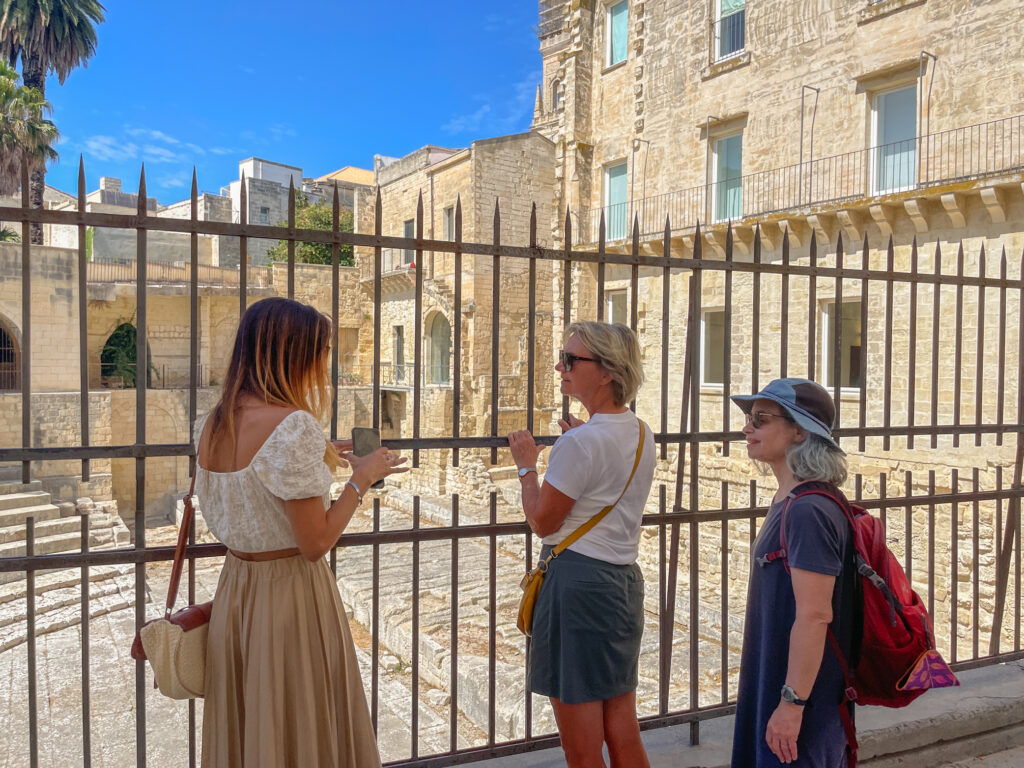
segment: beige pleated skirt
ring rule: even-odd
[[[331,571],[323,559],[313,563],[300,556],[262,562],[244,561],[228,554],[220,577],[209,629],[203,726],[202,765],[206,768],[376,768],[381,765],[347,619]]]

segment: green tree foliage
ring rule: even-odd
[[[73,69],[85,64],[95,54],[97,38],[94,25],[104,21],[104,8],[98,0],[0,0],[0,59],[6,60],[13,67],[21,60],[24,86],[38,91],[40,99],[45,98],[46,76],[55,72],[61,85]],[[42,208],[45,172],[45,163],[39,162],[32,166],[30,177],[30,201],[33,208]],[[42,244],[42,234],[40,225],[32,225],[32,242]]]
[[[31,167],[41,166],[57,158],[57,153],[52,146],[60,135],[55,126],[46,116],[50,113],[51,107],[38,90],[21,85],[16,70],[0,60],[0,194],[11,195],[19,189],[23,162],[27,159]]]
[[[330,231],[332,227],[332,206],[325,201],[311,202],[307,195],[297,191],[296,196],[295,227],[301,229],[313,229]],[[297,242],[295,246],[295,260],[299,263],[322,264],[330,265],[332,261],[332,245],[325,243]],[[288,247],[286,241],[280,241],[267,252],[267,257],[272,261],[287,262]],[[353,211],[341,209],[339,213],[339,229],[343,232],[353,232]],[[353,266],[354,262],[352,246],[343,244],[339,249],[339,263],[343,266]],[[287,226],[287,221],[279,223],[279,226]]]

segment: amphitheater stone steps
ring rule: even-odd
[[[73,553],[81,551],[82,525],[87,524],[90,550],[107,550],[130,544],[129,532],[117,513],[115,502],[95,502],[84,497],[76,504],[51,502],[50,494],[40,490],[39,482],[27,484],[4,482],[0,484],[0,557],[25,556],[27,531],[26,520],[31,517],[34,521],[34,553],[38,555]],[[81,622],[81,568],[36,571],[34,591],[35,630],[38,637]],[[134,605],[135,583],[134,566],[127,565],[91,566],[88,573],[89,616],[96,617]],[[25,642],[28,631],[26,616],[28,604],[26,593],[27,580],[23,572],[0,573],[0,652]]]

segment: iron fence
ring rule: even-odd
[[[410,311],[415,337],[406,435],[390,443],[408,452],[422,476],[447,477],[469,462],[496,470],[508,464],[497,383],[514,375],[525,382],[514,418],[550,446],[553,426],[534,417],[540,403],[551,402],[565,417],[570,403],[556,393],[552,371],[537,368],[538,349],[558,344],[563,329],[574,319],[603,316],[609,269],[629,275],[628,322],[641,335],[649,384],[633,407],[654,429],[659,458],[654,491],[644,518],[641,565],[648,583],[645,640],[639,696],[643,729],[688,722],[696,743],[702,721],[732,712],[748,553],[772,490],[750,474],[739,451],[741,418],[729,408],[729,393],[756,391],[770,376],[803,375],[818,379],[828,356],[840,439],[859,472],[849,484],[850,495],[887,522],[896,552],[936,618],[938,644],[957,669],[1021,657],[1021,469],[1024,452],[1024,275],[1017,255],[958,252],[952,260],[938,246],[855,250],[806,248],[793,253],[784,237],[779,259],[763,259],[760,232],[755,233],[752,260],[734,258],[731,233],[722,259],[705,259],[699,235],[688,257],[673,254],[668,222],[660,255],[640,255],[638,235],[629,254],[577,250],[567,216],[562,249],[538,248],[535,215],[525,245],[503,245],[498,207],[491,242],[463,240],[460,204],[452,242],[425,240],[421,205],[414,238],[385,237],[379,194],[373,234],[326,231],[198,222],[194,182],[192,219],[180,221],[137,216],[21,209],[22,349],[32,350],[33,250],[27,235],[31,222],[119,227],[139,232],[137,256],[137,360],[146,357],[148,268],[145,230],[164,228],[191,233],[189,425],[198,412],[199,345],[197,235],[208,232],[238,236],[243,253],[248,236],[330,243],[334,249],[331,308],[340,306],[338,247],[366,248],[373,265],[370,424],[380,426],[388,368],[382,359],[384,249],[445,252],[452,255],[452,392],[447,433],[428,437],[423,422],[424,273],[416,269]],[[557,744],[543,703],[524,693],[528,641],[513,631],[519,576],[530,568],[540,546],[498,482],[483,491],[423,494],[417,487],[375,501],[362,529],[343,534],[330,558],[342,585],[365,584],[345,595],[366,631],[370,704],[375,726],[384,722],[385,693],[400,687],[408,734],[378,733],[399,767],[458,764]],[[129,459],[135,466],[134,546],[93,552],[84,533],[79,553],[41,554],[36,548],[34,515],[26,516],[23,548],[0,557],[0,577],[25,580],[25,642],[11,651],[24,660],[26,688],[12,692],[27,710],[28,763],[38,765],[41,738],[68,739],[68,732],[40,726],[36,583],[39,573],[68,568],[80,579],[80,657],[82,706],[79,721],[84,765],[91,765],[92,722],[89,570],[120,563],[135,568],[134,627],[144,622],[147,565],[172,559],[173,547],[146,545],[146,485],[150,463],[172,457],[194,461],[191,440],[163,445],[147,440],[147,386],[137,387],[133,444],[91,445],[87,341],[81,338],[81,444],[34,446],[29,355],[21,370],[22,445],[0,447],[0,462],[20,462],[26,484],[39,461],[80,460],[86,478],[92,461]],[[491,304],[472,308],[490,322],[483,338],[463,339],[463,257],[490,256]],[[147,765],[149,729],[172,726],[147,719],[149,677],[142,662],[134,664],[136,764]],[[708,351],[701,318],[709,308],[724,312],[719,386],[703,386]],[[190,546],[188,600],[196,599],[196,566],[225,554],[219,544]],[[198,734],[194,701],[188,709],[178,761],[195,765]],[[860,323],[835,322],[822,334],[823,301],[839,306],[857,300]],[[431,711],[442,746],[425,747],[427,682],[447,695]],[[525,284],[521,330],[503,286]],[[862,386],[844,388],[843,367],[857,355]],[[83,244],[78,253],[77,296],[85,296],[88,271]],[[238,315],[248,306],[249,273],[239,269]],[[480,419],[474,434],[463,434],[471,396]],[[503,267],[525,262],[528,268],[503,283]],[[468,343],[491,350],[484,363],[468,354]],[[295,296],[294,263],[289,260],[286,295]],[[90,306],[79,300],[80,328],[88,328]],[[470,718],[474,732],[460,735],[459,723]],[[330,436],[345,428],[334,411]],[[540,281],[542,268],[556,280]]]
[[[692,230],[698,221],[717,223],[748,219],[803,207],[868,199],[1020,171],[1024,166],[1024,116],[1019,115],[822,158],[636,200],[583,211],[579,215],[581,244],[595,244],[603,218],[608,242],[628,239],[634,218],[643,238],[658,237],[669,220],[673,232]]]

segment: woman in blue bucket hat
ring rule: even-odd
[[[748,457],[771,470],[779,486],[754,545],[747,603],[732,759],[732,768],[765,768],[782,764],[820,768],[840,768],[847,765],[845,735],[837,708],[844,690],[843,674],[835,655],[825,640],[830,627],[847,659],[853,655],[855,578],[852,533],[842,509],[828,497],[815,494],[789,500],[794,488],[806,481],[822,481],[839,486],[847,477],[846,456],[832,436],[836,405],[823,386],[805,379],[775,379],[755,395],[731,397],[746,415],[744,432]],[[785,557],[780,556],[780,532],[785,521]]]

